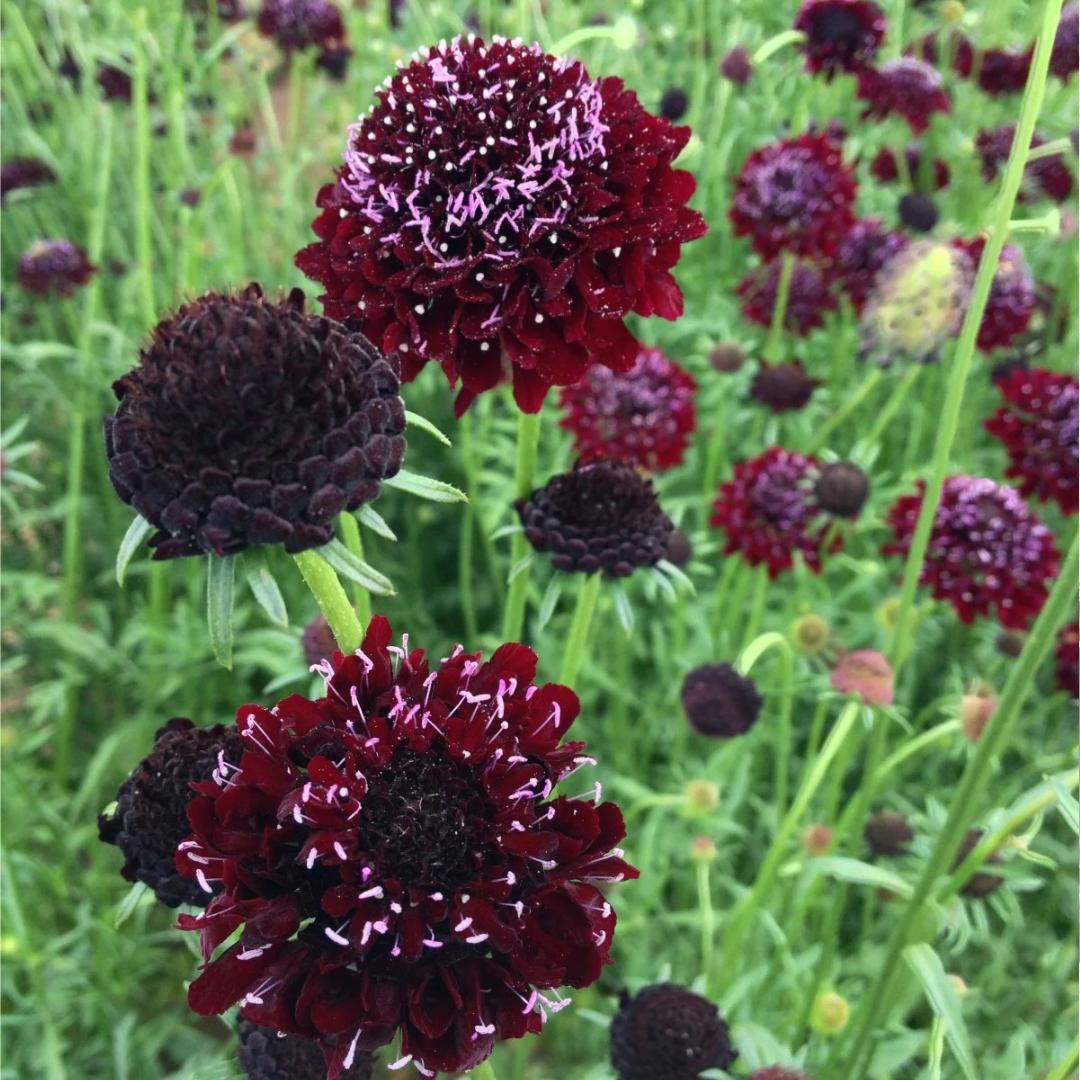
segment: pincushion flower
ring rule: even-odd
[[[860,70],[872,62],[885,35],[886,21],[882,9],[870,0],[805,0],[795,17],[793,28],[806,34],[806,41],[799,47],[805,57],[806,70],[813,72],[823,72],[828,79],[839,72],[852,72]]]
[[[829,268],[829,279],[849,300],[856,314],[861,312],[872,291],[879,272],[908,244],[907,238],[900,232],[884,228],[880,220],[875,217],[855,220],[839,242]]]
[[[830,254],[853,219],[852,207],[857,190],[852,170],[844,164],[839,146],[825,134],[804,134],[796,138],[782,140],[757,149],[749,155],[736,178],[729,215],[736,236],[749,236],[755,251],[767,260],[784,251],[795,255],[814,256]]]
[[[882,183],[892,183],[900,178],[900,170],[896,154],[888,148],[882,148],[873,159],[870,166],[870,173]],[[917,188],[920,182],[922,163],[922,150],[917,144],[909,144],[903,151],[907,175]],[[930,164],[932,189],[939,190],[949,185],[950,173],[947,163],[939,158],[934,158]]]
[[[119,495],[158,530],[149,540],[157,560],[206,552],[223,556],[257,544],[282,544],[290,554],[326,544],[332,537],[334,520],[341,511],[357,509],[377,496],[382,480],[398,472],[404,452],[404,411],[395,370],[363,337],[324,317],[305,313],[303,295],[298,289],[278,304],[266,299],[257,285],[238,294],[210,293],[184,306],[157,325],[137,367],[113,384],[119,402],[115,415],[104,421],[110,480]]]
[[[1074,699],[1080,697],[1080,621],[1074,621],[1070,626],[1066,626],[1059,632],[1055,654],[1055,681],[1058,689],[1069,694]]]
[[[981,90],[991,96],[995,97],[1022,91],[1027,81],[1034,49],[1030,48],[1022,51],[1014,49],[988,49],[981,53],[979,60],[977,81]]]
[[[77,287],[85,285],[97,268],[90,263],[85,252],[81,248],[66,240],[37,240],[19,258],[16,268],[16,280],[23,289],[33,295],[44,297],[54,292],[63,297],[69,297]]]
[[[340,12],[336,6],[326,0],[264,0],[257,18],[257,26],[260,33],[275,40],[281,50],[287,54],[314,47],[324,52],[342,42],[346,36]]]
[[[1044,195],[1059,203],[1069,200],[1072,195],[1074,183],[1072,174],[1065,162],[1064,154],[1055,154],[1028,162],[1025,166],[1021,191],[1018,198],[1023,201],[1039,195]],[[981,163],[982,177],[989,182],[994,182],[1009,156],[1015,133],[1015,124],[1007,124],[996,128],[979,130],[975,140],[975,149]],[[1038,133],[1032,136],[1031,147],[1036,148],[1045,144],[1047,140]]]
[[[814,265],[801,261],[795,263],[792,271],[783,325],[786,332],[802,337],[822,325],[824,312],[834,310],[837,305],[836,298],[829,290],[825,275]],[[770,327],[775,307],[779,283],[780,259],[775,259],[745,276],[736,286],[736,294],[743,298],[742,313],[748,321],[766,327]]]
[[[241,1018],[237,1026],[238,1046],[237,1061],[246,1080],[321,1080],[326,1071],[323,1049],[318,1041],[292,1036],[281,1037],[272,1029],[251,1023]],[[338,1080],[373,1080],[373,1059],[369,1053],[358,1052],[352,1066],[339,1074]]]
[[[980,871],[971,875],[960,891],[965,896],[975,899],[982,899],[997,891],[1005,881],[1001,875]],[[958,868],[984,839],[984,831],[976,828],[968,831],[962,841],[949,870],[954,871]],[[1000,851],[994,850],[985,857],[984,865],[1000,865],[1003,861]]]
[[[958,474],[945,479],[919,581],[930,587],[934,598],[950,602],[963,623],[970,624],[976,617],[993,616],[1007,629],[1023,629],[1040,610],[1047,596],[1047,584],[1057,575],[1059,555],[1051,533],[1011,487],[996,485],[992,480]],[[889,511],[888,522],[895,538],[883,547],[883,553],[906,556],[926,487],[921,481],[919,494],[901,497]]]
[[[950,100],[944,88],[940,74],[926,62],[912,57],[904,57],[887,62],[876,69],[867,69],[859,73],[857,97],[867,103],[862,118],[885,118],[895,113],[904,118],[914,133],[919,134],[927,129],[930,117],[934,112],[948,113],[951,108]]]
[[[551,385],[572,385],[596,362],[622,372],[632,367],[640,346],[622,320],[630,313],[674,319],[682,313],[682,294],[671,273],[683,244],[706,232],[702,216],[685,206],[694,190],[693,176],[671,166],[691,133],[647,112],[618,78],[591,79],[581,63],[498,37],[489,44],[470,36],[421,51],[377,91],[377,103],[350,131],[342,170],[318,196],[317,241],[297,254],[298,267],[323,285],[326,312],[337,319],[349,316],[386,352],[399,353],[407,382],[431,359],[440,363],[451,385],[463,384],[455,406],[458,413],[509,373],[518,407],[536,413]]]
[[[615,846],[624,834],[622,815],[613,803],[555,794],[555,785],[592,760],[582,753],[583,743],[560,743],[578,714],[578,698],[564,685],[534,685],[537,657],[526,646],[505,643],[486,661],[457,647],[431,669],[421,649],[392,645],[389,622],[376,615],[358,652],[323,664],[327,695],[313,702],[295,694],[271,709],[245,705],[236,716],[245,752],[221,765],[215,782],[197,785],[188,813],[193,835],[177,849],[177,867],[205,887],[223,889],[199,916],[180,916],[181,928],[200,931],[205,968],[189,989],[189,1005],[200,1014],[218,1014],[238,1002],[242,1018],[292,1035],[333,1040],[327,1078],[353,1066],[358,1054],[400,1037],[399,1067],[411,1061],[424,1076],[473,1068],[490,1054],[495,1041],[539,1031],[549,1014],[568,1004],[555,988],[590,986],[608,961],[616,915],[597,885],[637,876]],[[211,957],[237,929],[240,938]]]
[[[772,580],[793,565],[795,552],[801,552],[807,567],[816,574],[821,570],[821,547],[827,527],[821,521],[813,490],[820,466],[814,458],[772,446],[759,456],[735,464],[732,479],[720,485],[709,524],[721,529],[727,537],[725,554],[739,554],[752,566],[765,565]],[[832,551],[840,546],[836,538]]]
[[[694,379],[655,348],[643,348],[630,371],[620,373],[598,365],[589,369],[579,384],[561,390],[560,402],[565,413],[559,425],[573,434],[575,451],[581,458],[608,457],[627,462],[655,473],[680,464],[696,424],[693,398],[695,387]]]
[[[4,201],[11,192],[43,185],[55,181],[56,177],[54,172],[45,162],[35,158],[16,158],[4,162],[0,170],[0,202]]]
[[[1065,84],[1078,69],[1078,46],[1080,46],[1080,4],[1071,2],[1062,9],[1052,48],[1048,70]]]
[[[1075,514],[1080,508],[1078,429],[1080,422],[1077,379],[1070,375],[1036,368],[1014,370],[995,382],[1006,403],[984,422],[985,429],[1004,445],[1011,461],[1005,475],[1017,481],[1021,494],[1043,502],[1056,501],[1063,514]]]
[[[701,665],[686,674],[680,692],[680,703],[692,728],[702,736],[720,739],[733,738],[746,733],[757,721],[764,701],[751,679],[740,674],[730,665],[725,663]]]
[[[1007,243],[1002,249],[978,333],[976,346],[986,353],[998,347],[1008,347],[1028,328],[1036,305],[1035,285],[1028,265],[1021,251],[1013,245]],[[954,240],[954,247],[969,258],[972,274],[978,265],[985,245],[984,236],[969,240]]]
[[[789,362],[773,363],[761,362],[751,383],[749,393],[751,398],[762,403],[775,413],[799,410],[807,405],[814,391],[821,383],[807,374],[800,359]]]
[[[907,818],[903,814],[893,811],[879,811],[872,816],[864,827],[864,837],[873,854],[877,856],[893,857],[905,854],[916,833]]]

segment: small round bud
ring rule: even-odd
[[[996,697],[981,694],[971,693],[962,696],[959,713],[959,717],[964,734],[968,741],[974,744],[978,741],[997,704]]]
[[[848,1002],[840,995],[834,991],[821,992],[816,998],[811,1009],[810,1027],[820,1035],[835,1035],[842,1031],[846,1025],[849,1017],[850,1009]]]
[[[671,87],[664,92],[660,102],[659,111],[662,116],[672,122],[678,121],[686,113],[688,106],[688,97],[685,91],[679,87]]]
[[[837,517],[854,517],[863,508],[869,493],[869,481],[864,471],[851,462],[835,462],[823,466],[815,487],[815,494],[821,509]]]
[[[690,851],[690,859],[696,863],[711,863],[716,859],[718,852],[714,843],[709,837],[699,836],[691,840]]]
[[[821,824],[810,824],[804,831],[802,837],[802,846],[807,855],[814,857],[826,855],[832,843],[833,836],[832,831],[828,826]]]
[[[746,49],[740,45],[729,50],[721,59],[718,66],[719,73],[726,79],[738,87],[742,87],[746,85],[751,77],[753,68],[750,57]]]
[[[687,534],[681,529],[675,529],[669,538],[667,553],[667,560],[677,567],[681,568],[686,566],[689,562],[693,552],[691,540]]]
[[[865,705],[887,706],[892,704],[894,676],[890,665],[882,653],[874,650],[857,650],[845,655],[831,674],[830,681],[833,688],[843,693],[857,695]]]
[[[932,230],[937,223],[939,218],[938,210],[932,200],[926,195],[916,192],[909,192],[902,197],[898,205],[898,213],[901,224],[913,232],[926,233]]]
[[[871,817],[864,828],[864,836],[872,852],[878,856],[896,856],[905,853],[910,843],[914,838],[914,831],[904,815],[895,812],[881,811]]]
[[[1025,640],[1025,635],[1017,631],[1004,630],[996,637],[995,646],[999,653],[1010,658],[1016,658],[1021,654]]]
[[[943,0],[938,9],[939,18],[946,23],[956,23],[960,21],[966,13],[965,5],[958,0]]]
[[[683,709],[692,727],[701,735],[713,738],[731,738],[744,734],[757,720],[763,701],[752,680],[741,675],[730,664],[706,664],[694,669],[685,676],[680,696]]]
[[[741,347],[734,343],[720,343],[713,347],[709,354],[709,362],[716,371],[723,373],[733,373],[739,370],[745,361],[745,354]]]
[[[720,795],[718,786],[710,781],[702,780],[692,780],[687,783],[684,791],[687,810],[696,815],[709,813],[719,805]]]
[[[971,876],[960,890],[963,895],[977,899],[983,898],[995,892],[1005,882],[1003,877],[992,873],[978,872]],[[970,855],[983,839],[983,831],[979,829],[971,829],[966,834],[960,846],[951,868],[954,872],[966,858]],[[998,851],[994,851],[985,857],[985,864],[1001,864],[1003,860]]]
[[[638,26],[635,20],[629,16],[623,16],[618,19],[613,26],[612,41],[617,49],[626,51],[634,47],[638,38]]]
[[[793,646],[799,651],[808,655],[816,655],[822,652],[828,644],[831,634],[831,627],[825,619],[815,614],[809,614],[800,617],[792,623],[789,634]]]

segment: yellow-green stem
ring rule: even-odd
[[[586,643],[602,580],[602,574],[598,572],[589,576],[579,587],[573,618],[564,653],[558,681],[563,685],[572,686],[576,679],[586,655],[587,649]]]
[[[363,544],[358,521],[351,513],[345,512],[339,516],[339,527],[344,544],[352,554],[362,561],[364,557]],[[356,615],[361,626],[366,627],[371,617],[371,605],[370,594],[362,585],[353,584],[353,598]]]
[[[519,532],[513,535],[511,548],[510,569],[512,580],[508,581],[508,591],[504,610],[503,637],[505,641],[519,641],[522,633],[529,581],[528,566],[522,568],[516,573],[521,563],[529,554],[529,544],[523,533]],[[519,419],[514,487],[516,499],[527,498],[532,492],[537,456],[541,414],[520,412]]]

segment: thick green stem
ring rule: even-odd
[[[518,641],[522,633],[529,580],[528,567],[520,567],[521,562],[529,555],[529,546],[523,532],[514,533],[511,547],[510,576],[503,620],[503,637],[505,641]],[[537,456],[541,414],[520,412],[519,419],[514,487],[516,498],[526,498],[532,492]]]
[[[696,872],[701,934],[701,967],[707,993],[711,991],[713,980],[714,962],[715,915],[712,902],[710,878],[710,860],[702,858],[697,864]]]
[[[358,649],[363,639],[363,629],[335,571],[312,549],[292,556],[305,582],[319,605],[342,652],[351,653]]]
[[[572,686],[576,679],[587,653],[587,638],[599,594],[603,574],[598,572],[591,575],[583,582],[579,588],[572,622],[564,653],[558,681],[563,685]]]
[[[771,362],[777,361],[780,342],[788,307],[791,283],[795,266],[795,256],[790,252],[785,250],[782,254],[773,313],[763,352],[765,359]]]
[[[776,749],[774,755],[774,779],[773,804],[778,818],[782,818],[787,808],[788,765],[791,740],[791,719],[794,701],[794,659],[791,646],[786,637],[778,632],[769,632],[759,636],[744,649],[735,666],[742,675],[748,676],[755,663],[768,651],[776,649],[780,657],[782,666],[778,692],[782,695],[776,731]]]
[[[351,513],[345,512],[339,516],[339,527],[344,544],[352,554],[362,561],[364,557],[363,543],[358,522]],[[364,587],[358,584],[353,585],[353,595],[355,611],[361,626],[366,627],[371,617],[371,604],[370,595]]]

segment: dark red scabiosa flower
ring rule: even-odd
[[[969,38],[960,32],[952,29],[943,42],[939,42],[937,33],[928,34],[909,51],[918,58],[935,67],[946,64],[946,52],[951,59],[948,64],[956,74],[963,78],[969,78],[974,69],[976,57],[975,49]]]
[[[1013,489],[984,478],[956,475],[945,479],[919,581],[931,588],[934,598],[950,602],[964,624],[980,616],[994,616],[1007,629],[1023,629],[1040,610],[1047,596],[1047,583],[1057,575],[1059,555],[1050,532]],[[920,493],[899,498],[887,516],[895,539],[883,547],[884,554],[907,555],[926,485],[920,481]]]
[[[43,185],[53,182],[56,178],[55,173],[46,163],[34,158],[16,158],[3,163],[0,169],[0,202],[6,199],[11,192]]]
[[[44,297],[54,292],[63,297],[71,296],[76,287],[85,285],[97,268],[89,262],[85,252],[78,246],[66,240],[40,240],[34,242],[19,258],[16,269],[16,279],[21,287],[30,294]]]
[[[395,370],[363,337],[322,316],[304,313],[304,296],[298,289],[277,304],[265,298],[257,284],[235,294],[206,293],[157,324],[138,366],[112,385],[119,401],[115,415],[104,421],[109,477],[118,495],[158,530],[149,540],[156,560],[205,553],[225,556],[256,544],[281,544],[292,554],[332,540],[334,520],[342,510],[354,510],[378,496],[381,480],[397,473],[404,454],[404,411]]]
[[[1074,185],[1072,173],[1066,164],[1064,154],[1056,154],[1029,162],[1025,165],[1022,188],[1018,197],[1021,202],[1042,194],[1059,203],[1069,200],[1072,195]],[[1009,124],[991,129],[982,129],[976,134],[975,149],[980,159],[982,176],[988,182],[996,181],[1001,168],[1008,159],[1015,133],[1015,124]],[[1046,139],[1037,133],[1032,136],[1031,147],[1036,148],[1045,144]]]
[[[764,701],[752,680],[741,675],[728,663],[703,665],[690,671],[685,677],[680,694],[682,708],[691,726],[701,735],[712,738],[732,738],[747,732],[757,720]]]
[[[590,79],[582,64],[496,37],[490,45],[473,36],[421,51],[377,92],[377,103],[350,131],[344,167],[317,197],[323,212],[313,225],[319,241],[298,253],[297,266],[325,287],[324,308],[332,317],[351,317],[384,351],[399,353],[407,382],[430,360],[439,362],[452,385],[463,384],[455,406],[458,413],[509,373],[518,407],[537,412],[550,386],[574,385],[594,362],[623,372],[632,366],[640,346],[622,321],[629,312],[673,319],[682,314],[682,294],[671,274],[683,244],[705,233],[704,219],[685,205],[695,189],[692,175],[671,166],[691,133],[647,112],[618,78]]]
[[[332,79],[339,82],[344,80],[346,76],[348,63],[354,53],[350,47],[342,45],[326,49],[317,57],[316,66],[323,71]]]
[[[687,93],[681,87],[671,87],[664,92],[661,98],[659,110],[660,115],[670,121],[675,122],[684,116],[689,105]]]
[[[977,347],[987,353],[998,347],[1007,348],[1029,327],[1036,305],[1035,283],[1021,250],[1007,243],[1002,249],[978,333]],[[985,246],[985,237],[978,237],[971,240],[956,239],[952,245],[969,259],[973,274]]]
[[[1049,71],[1063,82],[1067,82],[1078,69],[1078,47],[1080,47],[1080,5],[1074,2],[1068,4],[1062,9],[1051,53]]]
[[[1014,49],[989,49],[980,54],[978,69],[978,87],[992,97],[1021,92],[1026,84],[1034,49],[1030,47],[1022,52]]]
[[[894,811],[881,811],[871,816],[864,829],[864,837],[873,854],[877,856],[893,857],[906,853],[915,835],[914,830],[904,815]]]
[[[905,119],[913,132],[920,134],[928,129],[930,115],[937,112],[948,113],[952,107],[938,72],[928,64],[913,57],[904,57],[887,62],[876,69],[867,69],[859,73],[857,97],[867,103],[862,118],[885,118],[895,113]]]
[[[804,134],[796,138],[782,140],[760,148],[749,155],[736,178],[729,215],[736,236],[748,236],[755,250],[765,259],[771,259],[783,251],[802,256],[830,255],[851,223],[856,184],[852,171],[844,164],[839,146],[825,134]]]
[[[887,148],[882,148],[871,162],[870,169],[871,174],[882,183],[891,183],[897,181],[900,176],[899,164],[895,153]],[[904,151],[907,174],[917,189],[920,184],[922,163],[921,150],[916,144],[909,144]],[[950,172],[946,163],[941,158],[934,158],[931,164],[931,187],[935,190],[940,190],[948,186],[950,179]]]
[[[737,1053],[732,1043],[727,1025],[712,1002],[680,986],[672,984],[657,984],[644,988],[632,996],[624,992],[610,1028],[611,1061],[619,1080],[697,1080],[701,1072],[708,1069],[725,1069],[735,1061]]]
[[[626,577],[639,567],[652,566],[665,557],[674,527],[660,507],[650,481],[625,462],[603,459],[579,462],[571,471],[554,476],[546,485],[514,504],[528,540],[535,550],[550,553],[552,566],[559,571],[591,574],[600,571],[614,577]]]
[[[1010,462],[1005,475],[1017,481],[1021,494],[1045,502],[1055,500],[1064,514],[1076,514],[1080,508],[1078,429],[1080,422],[1077,379],[1071,375],[1035,368],[1015,370],[995,382],[1006,403],[984,422],[985,429],[1005,446]]]
[[[237,1059],[246,1080],[323,1080],[326,1074],[325,1055],[320,1041],[292,1036],[282,1036],[275,1030],[240,1018],[237,1026],[238,1048]],[[371,1080],[373,1072],[373,1059],[370,1053],[358,1051],[352,1067],[339,1073],[339,1080]]]
[[[963,895],[975,899],[985,898],[999,889],[1004,882],[1004,878],[1000,875],[978,871],[972,875],[960,890]],[[984,832],[980,829],[971,829],[966,833],[950,869],[955,871],[983,840]],[[1000,865],[1003,861],[999,852],[995,850],[986,856],[984,864]]]
[[[180,928],[200,931],[206,965],[189,990],[189,1005],[200,1014],[220,1013],[237,1002],[243,1018],[295,1036],[334,1039],[327,1072],[353,1067],[357,1054],[401,1037],[399,1066],[411,1061],[425,1076],[473,1068],[490,1054],[495,1041],[539,1031],[546,1017],[566,1005],[554,988],[590,986],[608,961],[616,916],[598,885],[638,876],[615,846],[625,833],[615,804],[554,794],[554,786],[591,760],[579,742],[559,744],[578,714],[578,698],[567,686],[534,684],[537,658],[525,645],[504,644],[487,661],[457,647],[431,670],[422,650],[391,644],[390,624],[376,615],[358,652],[323,664],[328,695],[313,702],[295,694],[271,709],[245,705],[236,716],[245,752],[225,762],[215,782],[201,784],[187,814],[194,834],[177,849],[177,867],[201,885],[223,888],[199,917],[180,916]],[[237,943],[210,957],[239,928]]]
[[[193,796],[190,784],[209,780],[219,766],[219,757],[236,757],[242,748],[239,733],[220,725],[200,730],[189,720],[176,717],[157,731],[152,749],[119,788],[113,813],[99,816],[100,840],[118,846],[125,860],[120,874],[128,881],[144,883],[152,889],[160,902],[173,908],[182,903],[204,906],[209,895],[177,872],[173,862],[178,844],[190,833],[185,811]]]
[[[1055,652],[1055,676],[1057,688],[1075,698],[1080,697],[1080,621],[1074,621],[1072,625],[1064,627],[1058,635],[1058,642]]]
[[[806,373],[800,360],[795,361],[772,364],[762,361],[751,383],[749,391],[750,397],[762,403],[775,413],[804,409],[814,391],[821,383]]]
[[[749,81],[753,71],[751,58],[745,47],[737,45],[724,54],[718,65],[718,70],[722,77],[740,88],[745,86]]]
[[[126,71],[109,64],[102,64],[98,67],[96,79],[106,101],[117,101],[130,102],[132,95],[132,78]]]
[[[309,667],[314,667],[331,657],[338,648],[336,640],[325,616],[320,614],[307,625],[302,632],[300,641],[305,660]]]
[[[853,517],[859,513],[869,496],[869,481],[865,472],[852,462],[838,461],[824,465],[821,469],[814,488],[814,493],[821,510],[838,517]]]
[[[658,472],[680,464],[695,426],[693,398],[695,384],[692,377],[654,348],[643,348],[629,372],[621,373],[599,366],[590,367],[579,384],[561,390],[560,401],[565,414],[559,425],[573,434],[576,453],[583,458],[607,457],[631,463],[649,471]]]
[[[902,233],[884,228],[880,220],[874,217],[854,221],[838,244],[828,272],[829,281],[848,298],[856,314],[860,313],[871,293],[879,271],[908,244],[908,240]]]
[[[286,54],[314,47],[322,51],[338,46],[344,40],[345,32],[340,12],[336,6],[326,0],[264,0],[257,18],[257,26],[260,33],[266,37],[274,39],[281,50]]]
[[[837,72],[857,72],[872,62],[885,35],[886,21],[882,9],[870,0],[805,0],[795,17],[793,28],[806,34],[806,41],[799,47],[805,57],[806,70],[820,72],[830,80]]]
[[[721,529],[727,537],[725,554],[740,554],[751,565],[765,565],[772,579],[792,566],[794,553],[801,552],[808,568],[815,573],[821,572],[820,551],[826,527],[817,520],[819,511],[812,490],[820,468],[816,459],[773,446],[757,457],[737,463],[731,480],[720,485],[709,523]],[[837,537],[833,550],[841,544]]]
[[[837,309],[837,299],[829,290],[826,276],[812,264],[798,261],[793,268],[783,326],[786,332],[802,337],[822,325],[824,312]],[[743,278],[736,286],[736,294],[743,298],[742,313],[748,321],[767,327],[771,325],[777,298],[781,260],[776,258]]]

